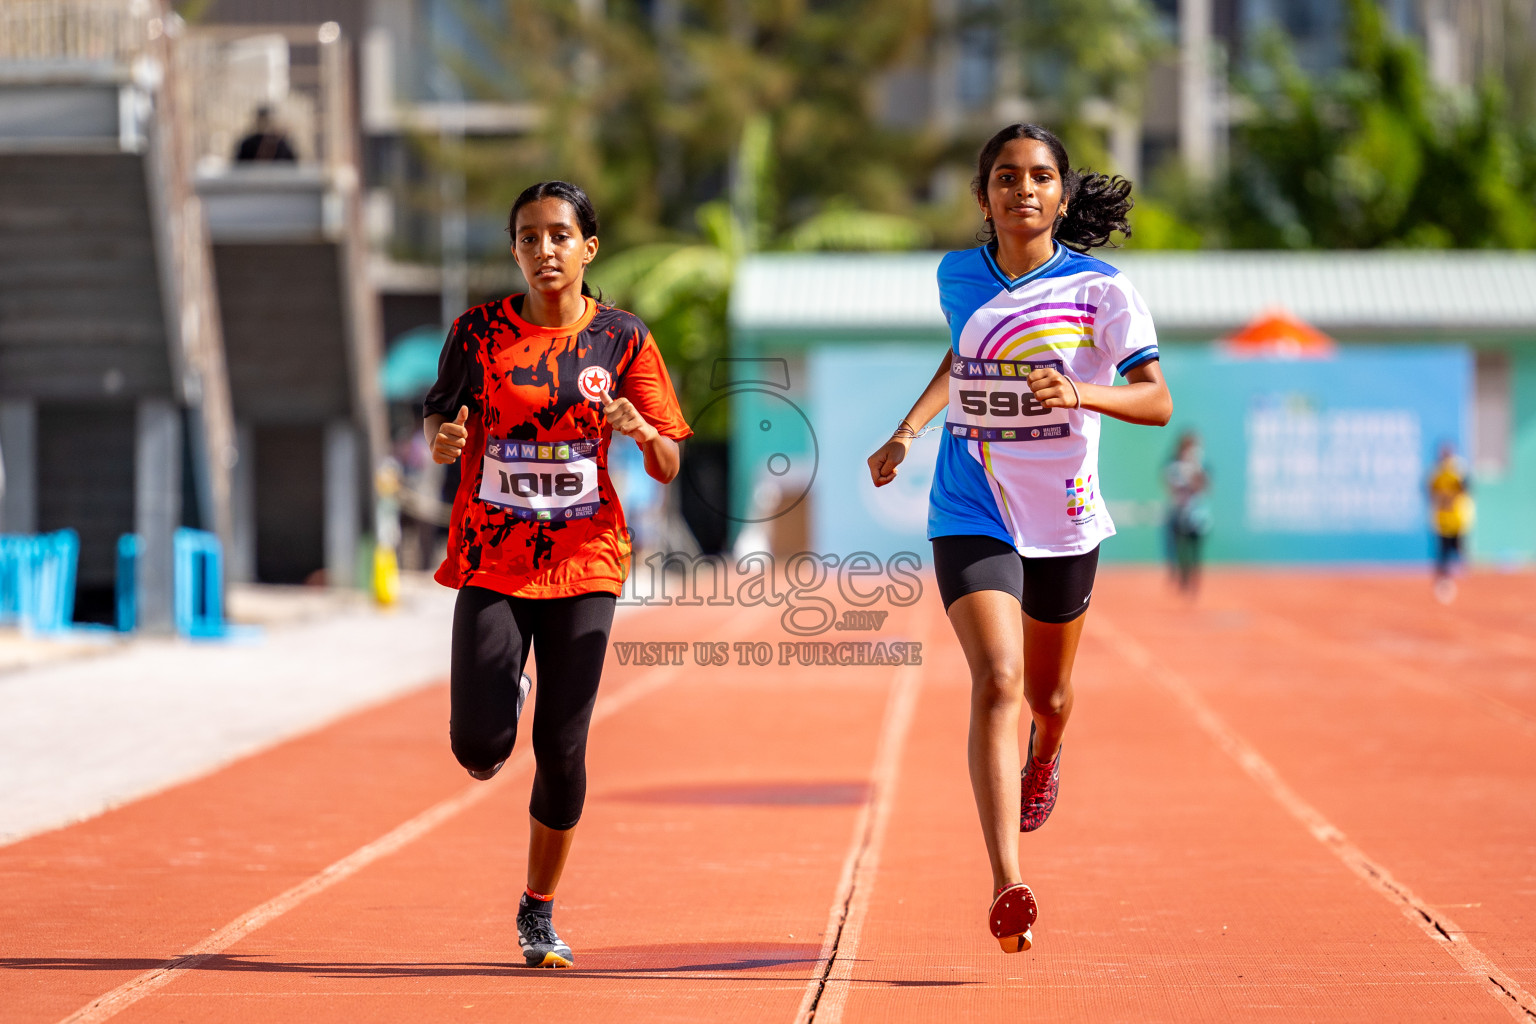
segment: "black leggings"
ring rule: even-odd
[[[585,747],[616,603],[614,594],[591,593],[556,599],[518,598],[467,585],[458,592],[452,631],[450,736],[452,749],[461,766],[483,772],[508,759],[516,740],[518,683],[531,645],[534,649],[539,678],[532,738],[536,767],[529,810],[533,818],[550,829],[565,830],[575,826],[580,819],[586,791]]]

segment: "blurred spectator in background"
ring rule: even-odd
[[[1209,475],[1202,461],[1202,450],[1198,434],[1187,430],[1179,438],[1172,458],[1164,469],[1164,483],[1170,498],[1168,525],[1168,557],[1173,580],[1181,593],[1193,599],[1198,589],[1202,539],[1211,526],[1211,516],[1206,499],[1209,483]]]
[[[381,606],[395,605],[399,596],[399,550],[402,538],[401,519],[401,499],[403,488],[403,471],[399,462],[391,456],[384,456],[375,472],[375,543],[372,573],[372,587],[375,599]]]
[[[662,550],[666,538],[665,489],[645,472],[643,456],[637,445],[615,443],[610,447],[609,462],[610,476],[626,514],[635,555],[632,565],[642,560],[638,552]]]
[[[1434,577],[1434,595],[1442,603],[1449,603],[1457,594],[1452,570],[1463,558],[1463,537],[1472,524],[1476,510],[1470,494],[1470,477],[1464,460],[1460,458],[1453,443],[1445,441],[1441,446],[1439,458],[1427,481],[1432,523],[1437,540]]]
[[[286,135],[274,122],[271,108],[264,105],[256,108],[253,128],[239,143],[234,158],[236,162],[251,162],[276,161],[295,162],[296,156]]]

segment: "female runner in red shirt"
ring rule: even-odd
[[[528,284],[527,292],[470,309],[455,321],[441,354],[438,380],[426,398],[424,430],[437,463],[460,462],[461,480],[455,497],[446,559],[434,578],[459,591],[452,632],[450,738],[456,759],[477,779],[490,779],[511,754],[528,681],[522,670],[532,646],[539,680],[532,739],[536,764],[531,800],[527,885],[516,919],[527,966],[572,967],[574,954],[552,927],[552,901],[585,802],[585,744],[617,598],[629,568],[630,536],[606,468],[612,433],[626,434],[641,447],[647,474],[666,484],[679,472],[679,441],[690,436],[656,343],[637,316],[593,300],[583,273],[598,251],[597,216],[585,192],[569,183],[554,180],[529,187],[516,199],[509,218],[513,255]]]

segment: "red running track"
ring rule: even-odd
[[[1452,607],[1436,606],[1420,576],[1215,572],[1198,609],[1182,608],[1153,572],[1104,572],[1077,671],[1079,698],[1063,761],[1062,801],[1047,827],[1021,840],[1025,870],[1042,903],[1034,951],[1005,957],[985,930],[988,877],[964,769],[967,682],[958,649],[932,594],[886,621],[879,637],[924,642],[921,666],[647,668],[610,663],[591,743],[589,808],[560,895],[557,921],[577,952],[577,970],[539,973],[518,967],[513,911],[520,888],[530,764],[515,759],[495,782],[471,785],[446,750],[446,688],[440,683],[96,819],[0,848],[0,1021],[721,1021],[1536,1021],[1536,581],[1525,575],[1474,575]],[[615,640],[785,640],[774,611],[651,609],[621,620]]]

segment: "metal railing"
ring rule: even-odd
[[[178,67],[187,86],[186,105],[190,152],[200,180],[254,173],[268,179],[283,172],[271,161],[242,168],[232,158],[258,107],[267,106],[296,153],[295,170],[321,174],[338,215],[333,226],[343,261],[343,307],[356,423],[366,437],[367,467],[374,466],[387,450],[387,433],[377,381],[382,335],[381,316],[368,265],[369,250],[362,211],[351,46],[335,22],[316,25],[224,25],[191,27],[178,42]]]
[[[7,0],[0,4],[0,61],[64,63],[85,62],[124,62],[141,51],[165,31],[165,19],[153,0]]]
[[[237,451],[217,292],[212,273],[212,252],[205,215],[193,183],[194,150],[188,129],[190,100],[197,86],[180,68],[176,55],[186,29],[180,18],[169,11],[166,0],[131,0],[136,6],[143,2],[155,8],[148,17],[164,26],[147,44],[147,53],[158,67],[161,77],[147,163],[153,185],[150,191],[168,310],[178,311],[177,323],[169,324],[180,358],[178,377],[184,401],[196,411],[199,428],[190,439],[207,468],[208,493],[201,495],[213,530],[227,544],[233,532],[230,468],[234,463]]]
[[[178,43],[179,64],[184,81],[196,84],[187,98],[191,151],[200,180],[253,173],[269,180],[283,172],[271,162],[243,167],[233,164],[233,155],[258,106],[267,106],[295,152],[297,171],[320,171],[338,215],[333,226],[343,262],[343,305],[355,421],[366,437],[367,467],[374,466],[387,450],[387,433],[377,381],[382,335],[381,316],[368,262],[369,252],[362,209],[351,44],[335,22],[316,25],[223,25],[192,27]]]
[[[255,112],[264,107],[271,112],[275,128],[286,137],[300,164],[322,166],[333,173],[352,166],[353,115],[346,107],[348,88],[348,45],[336,23],[301,26],[207,26],[190,29],[178,49],[183,74],[198,84],[189,104],[191,143],[199,174],[216,174],[228,169],[241,138],[252,129]]]

